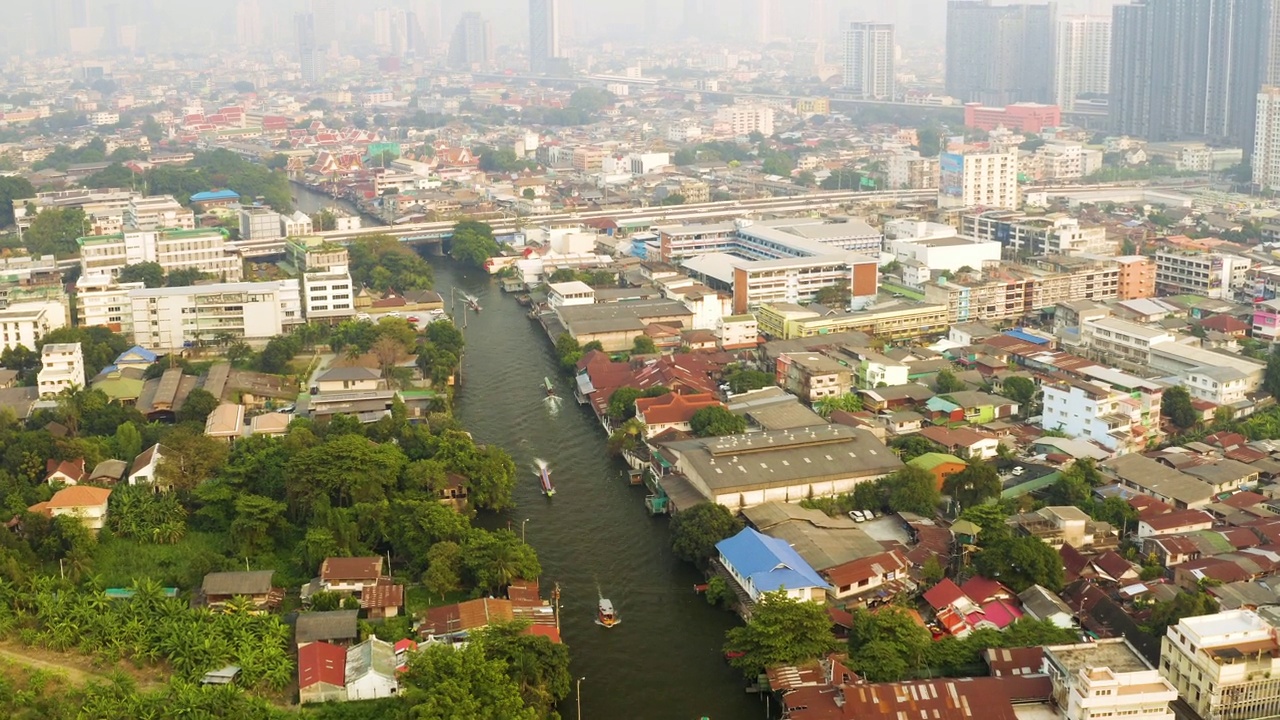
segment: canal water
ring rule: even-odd
[[[605,435],[588,409],[578,406],[541,327],[483,271],[466,269],[445,259],[432,258],[436,288],[448,302],[452,290],[478,296],[483,312],[466,311],[463,383],[456,401],[456,414],[478,442],[499,444],[511,454],[518,468],[517,509],[498,518],[481,517],[479,525],[511,526],[537,549],[543,569],[542,586],[547,594],[556,581],[562,587],[562,635],[570,649],[574,677],[581,677],[581,717],[587,720],[732,720],[767,717],[761,697],[747,694],[740,673],[729,667],[721,655],[724,633],[736,623],[736,616],[708,605],[693,589],[700,574],[672,556],[667,518],[650,518],[643,505],[644,487],[630,487],[622,475],[626,465],[607,455]],[[612,600],[622,622],[609,630],[594,624],[598,592]],[[548,461],[557,493],[550,500],[540,494],[535,459]],[[562,400],[558,408],[546,400],[543,377],[551,377]],[[566,720],[578,717],[572,693],[559,710]],[[460,318],[465,306],[459,301],[455,317]]]

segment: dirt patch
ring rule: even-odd
[[[39,648],[4,643],[0,643],[0,658],[38,669],[60,673],[76,684],[84,684],[92,681],[107,682],[109,669],[95,668],[87,657],[68,653],[59,653]],[[162,685],[153,677],[123,661],[113,668],[133,677],[139,689],[148,689]]]

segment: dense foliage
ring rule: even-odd
[[[714,405],[700,409],[694,413],[690,421],[690,427],[694,434],[700,437],[722,436],[740,434],[746,432],[747,424],[745,417],[733,413],[721,405]]]
[[[494,236],[492,227],[486,223],[470,220],[464,220],[455,225],[450,244],[450,256],[457,261],[478,268],[483,268],[487,260],[499,254],[499,248]]]
[[[393,290],[400,292],[431,288],[433,284],[433,269],[421,256],[392,236],[374,234],[360,237],[348,245],[349,267],[353,281],[356,285],[370,288],[378,292]]]
[[[761,595],[746,625],[731,629],[726,635],[725,651],[734,655],[730,660],[731,665],[753,678],[767,667],[790,664],[822,657],[838,648],[838,644],[831,632],[831,622],[823,604],[791,598],[782,590]]]
[[[734,536],[743,529],[744,525],[728,508],[717,503],[703,503],[677,513],[671,518],[671,539],[673,552],[680,559],[703,566],[716,554],[716,544],[725,539]]]

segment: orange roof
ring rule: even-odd
[[[85,486],[73,486],[61,490],[53,495],[46,505],[48,509],[84,507],[94,507],[101,506],[107,503],[108,498],[112,491],[110,489]]]
[[[443,634],[461,632],[484,627],[494,622],[511,622],[514,618],[511,601],[502,599],[488,598],[478,598],[458,604],[427,609],[425,619],[420,629],[425,634]]]
[[[708,393],[696,393],[683,395],[674,393],[654,398],[642,398],[636,400],[637,414],[642,415],[646,423],[652,425],[658,424],[687,423],[697,411],[707,407],[718,406],[723,407],[722,403],[714,396]]]

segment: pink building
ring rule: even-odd
[[[1015,131],[1027,133],[1039,133],[1043,128],[1060,126],[1061,122],[1061,114],[1059,106],[1034,103],[1018,103],[1001,108],[983,106],[979,103],[967,103],[965,107],[964,126],[989,131],[1001,127]]]
[[[1280,299],[1255,303],[1252,322],[1251,336],[1255,339],[1267,342],[1274,342],[1280,339]]]

